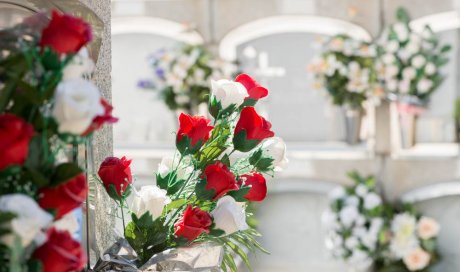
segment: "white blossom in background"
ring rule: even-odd
[[[421,55],[418,55],[414,57],[411,62],[413,67],[417,69],[418,69],[422,68],[425,64],[426,63],[426,59],[425,57]]]
[[[399,258],[403,258],[412,251],[419,247],[419,241],[416,235],[416,229],[417,223],[415,217],[407,213],[402,213],[404,214],[399,214],[394,217],[391,226],[391,228],[393,235],[392,239],[390,243],[390,250],[395,256]]]
[[[344,187],[340,186],[338,186],[329,192],[329,198],[332,200],[336,200],[341,199],[346,196],[346,192]]]
[[[440,230],[440,226],[438,222],[431,218],[427,217],[422,217],[419,221],[417,227],[417,233],[420,238],[427,240],[438,236]]]
[[[94,71],[95,67],[95,63],[93,61],[89,56],[88,50],[86,48],[82,48],[79,53],[75,55],[69,64],[64,68],[63,73],[63,80],[67,80],[79,78],[86,77],[90,76]]]
[[[75,211],[66,214],[60,219],[59,220],[54,222],[52,226],[57,229],[62,231],[66,231],[70,233],[71,234],[75,234],[80,228],[80,224],[79,226],[78,220],[75,214]]]
[[[188,179],[190,175],[194,173],[194,168],[192,167],[190,163],[190,159],[187,158],[182,160],[181,164],[179,164],[180,158],[179,154],[174,157],[166,156],[162,158],[162,159],[158,167],[157,173],[159,174],[161,178],[165,178],[167,175],[173,171],[176,171],[176,176],[178,180],[186,180]]]
[[[408,254],[403,258],[403,261],[407,268],[411,271],[419,271],[423,269],[428,266],[429,263],[431,258],[429,253],[420,248],[416,248]]]

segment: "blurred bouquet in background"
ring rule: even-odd
[[[74,213],[86,199],[88,191],[85,168],[78,165],[78,144],[87,142],[93,133],[107,123],[113,123],[118,120],[111,115],[112,107],[102,96],[97,86],[87,79],[93,72],[95,65],[88,56],[88,52],[85,47],[92,41],[92,31],[90,25],[81,19],[54,10],[50,21],[44,13],[28,18],[20,25],[0,32],[0,48],[2,52],[0,56],[0,223],[0,271],[29,271],[34,272],[81,271],[86,265],[87,255],[79,241],[73,238],[76,232],[81,230]]]
[[[251,216],[246,209],[247,203],[263,201],[267,194],[266,176],[273,176],[275,171],[281,170],[287,162],[285,155],[286,146],[282,139],[275,137],[270,123],[257,113],[254,107],[258,100],[268,95],[268,91],[248,75],[242,74],[235,81],[223,80],[212,81],[212,93],[209,100],[209,111],[214,118],[213,122],[203,116],[193,116],[183,113],[179,117],[179,127],[176,139],[176,152],[174,156],[163,159],[156,174],[156,185],[144,186],[138,191],[133,188],[129,159],[123,158],[107,158],[100,167],[98,174],[108,193],[119,205],[122,211],[129,210],[131,220],[126,226],[123,213],[124,236],[130,247],[126,252],[136,252],[122,256],[117,252],[108,253],[110,258],[99,261],[100,271],[109,271],[101,269],[120,269],[124,271],[128,268],[152,269],[154,272],[181,262],[180,268],[185,271],[199,271],[197,265],[215,255],[208,252],[217,246],[223,249],[223,271],[238,271],[234,258],[238,256],[246,265],[250,266],[247,254],[258,249],[265,251],[256,240],[258,232],[247,224],[247,217]],[[191,261],[183,258],[174,261],[168,257],[168,252],[190,252],[198,248],[201,254]],[[222,258],[213,258],[206,268],[218,270],[221,266]],[[129,204],[127,197],[133,194],[133,200]]]
[[[150,60],[154,73],[154,80],[143,80],[139,81],[138,86],[145,89],[152,89],[159,92],[161,98],[172,111],[180,110],[189,114],[197,114],[197,108],[200,104],[208,102],[210,91],[209,83],[210,79],[230,78],[236,71],[236,65],[226,62],[215,57],[202,45],[192,45],[180,44],[179,46],[169,49],[161,49],[151,56]]]
[[[307,68],[309,72],[314,74],[315,80],[315,89],[325,89],[331,97],[334,104],[351,108],[361,110],[363,106],[363,102],[369,97],[380,96],[383,94],[374,84],[376,79],[376,75],[374,69],[374,59],[376,55],[376,49],[374,45],[356,40],[344,35],[337,35],[329,40],[325,45],[325,49],[321,56],[314,58]]]
[[[384,218],[384,205],[381,197],[376,192],[376,183],[374,177],[362,177],[357,172],[353,172],[348,175],[354,180],[354,185],[346,188],[342,187],[338,187],[329,193],[330,203],[330,207],[323,215],[323,224],[327,233],[326,247],[331,251],[334,258],[344,261],[350,268],[354,268],[360,271],[366,271],[371,268],[381,249],[381,244],[379,240],[384,230],[385,219]]]
[[[376,64],[378,79],[382,86],[391,98],[397,100],[402,103],[412,104],[421,107],[427,104],[432,93],[440,86],[444,79],[440,71],[440,67],[444,66],[449,61],[446,55],[452,47],[449,45],[440,46],[439,41],[431,29],[427,25],[422,33],[415,32],[409,25],[410,19],[406,10],[400,7],[397,12],[397,22],[387,27],[382,33],[377,41],[378,47],[378,56]]]

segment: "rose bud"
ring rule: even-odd
[[[82,271],[86,264],[86,254],[78,241],[74,240],[68,232],[64,231],[59,231],[53,228],[48,231],[48,238],[47,242],[35,250],[32,256],[32,258],[41,262],[43,272],[72,271]]]
[[[275,171],[281,171],[285,168],[289,161],[286,156],[286,145],[283,139],[279,137],[274,137],[267,139],[262,143],[263,157],[267,156],[273,160],[272,164],[274,168]]]
[[[89,127],[83,134],[83,136],[85,136],[95,131],[100,129],[104,124],[112,124],[118,122],[118,118],[116,118],[112,116],[113,106],[108,103],[105,99],[101,98],[100,102],[102,106],[104,109],[104,113],[101,115],[96,116],[92,121],[92,123]]]
[[[33,126],[29,124],[24,120],[12,114],[7,113],[0,115],[0,139],[2,139],[0,142],[0,171],[14,165],[23,165],[27,158],[29,151],[29,143],[34,134]]]
[[[90,25],[81,19],[66,14],[62,14],[54,9],[52,13],[52,18],[49,24],[42,32],[40,43],[40,47],[50,47],[59,54],[72,54],[76,53],[84,46],[92,40],[92,33]]]
[[[245,211],[243,208],[242,203],[237,203],[232,196],[224,196],[217,201],[217,205],[211,213],[214,219],[215,227],[224,231],[227,236],[235,232],[245,230],[249,228],[248,224],[246,222],[246,216]]]
[[[227,166],[221,162],[217,162],[207,166],[204,172],[204,176],[206,183],[205,190],[214,190],[213,201],[221,197],[230,191],[237,190],[239,189],[236,179],[233,173],[229,170]]]
[[[246,89],[249,95],[246,99],[247,100],[252,100],[256,101],[267,96],[268,94],[268,90],[264,87],[263,87],[253,79],[253,78],[246,74],[241,74],[236,77],[235,81],[241,83]]]
[[[210,215],[206,212],[197,207],[192,209],[192,205],[188,205],[181,218],[174,224],[175,234],[178,237],[182,237],[186,238],[190,242],[194,240],[203,233],[209,233],[209,228],[212,224],[212,219]]]
[[[235,128],[234,133],[233,143],[236,150],[243,152],[247,152],[251,150],[259,144],[263,140],[274,136],[274,134],[271,130],[271,123],[267,121],[262,117],[255,111],[254,107],[245,107],[242,111],[238,122]]]
[[[98,174],[104,185],[110,197],[115,200],[119,200],[127,196],[127,191],[129,194],[129,188],[132,183],[132,176],[131,172],[130,165],[132,161],[127,159],[123,156],[121,159],[114,157],[107,157],[102,163],[99,169]]]
[[[242,175],[240,181],[240,182],[243,186],[250,187],[249,191],[248,192],[244,197],[246,199],[250,201],[263,201],[265,198],[267,194],[267,190],[266,181],[263,175],[259,173],[255,172],[254,173]]]
[[[210,101],[210,111],[215,118],[217,118],[219,112],[228,108],[233,105],[233,106],[238,107],[242,105],[247,97],[248,97],[248,93],[245,87],[241,83],[223,79],[223,80],[214,81],[214,80],[211,81],[212,89],[212,97]],[[231,111],[231,108],[228,110]]]
[[[202,116],[192,116],[182,113],[179,118],[180,126],[177,135],[176,141],[176,145],[181,154],[192,154],[198,151],[206,141],[210,138],[210,134],[213,128],[210,124],[210,120]]]
[[[82,173],[76,176],[63,183],[62,183],[55,187],[47,187],[40,189],[39,193],[40,193],[39,199],[38,201],[40,206],[44,209],[54,210],[56,219],[59,219],[69,212],[80,206],[85,200],[87,195],[88,187],[85,176]]]

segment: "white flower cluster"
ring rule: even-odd
[[[392,258],[396,260],[402,260],[407,268],[411,271],[417,271],[422,270],[430,264],[431,257],[431,253],[427,251],[422,247],[423,241],[434,239],[438,236],[440,229],[439,224],[433,219],[426,217],[422,217],[418,219],[414,216],[406,212],[395,215],[391,224],[391,236],[390,247],[389,247]]]
[[[389,92],[404,95],[422,96],[433,91],[436,86],[436,82],[440,80],[439,68],[435,61],[440,53],[436,48],[436,44],[434,35],[428,27],[423,33],[416,33],[411,29],[407,23],[399,22],[391,26],[383,32],[378,42],[379,46],[379,56],[376,62],[376,66],[378,78],[385,89]]]
[[[181,105],[190,103],[191,99],[191,91],[192,87],[199,87],[207,89],[209,84],[210,79],[228,78],[235,72],[236,68],[233,64],[217,59],[212,58],[201,46],[187,46],[183,45],[169,50],[162,49],[152,56],[151,61],[155,71],[155,77],[153,83],[155,89],[162,90],[170,88],[175,95],[174,98],[176,104]]]
[[[375,191],[375,189],[362,183],[358,183],[356,186],[346,189],[342,187],[338,187],[332,191],[329,196],[331,203],[331,207],[323,215],[322,221],[327,232],[327,246],[335,258],[342,259],[349,265],[358,269],[365,269],[372,265],[373,261],[372,257],[377,250],[378,246],[379,235],[382,230],[384,225],[383,212],[383,202],[381,198]]]

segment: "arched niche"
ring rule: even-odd
[[[187,25],[172,21],[153,17],[135,17],[120,17],[112,19],[112,70],[114,114],[120,118],[119,123],[114,128],[114,138],[115,148],[130,146],[161,145],[171,145],[175,142],[173,133],[176,129],[175,115],[170,111],[158,97],[158,93],[152,90],[145,90],[137,87],[137,82],[142,79],[153,79],[153,70],[148,61],[148,57],[161,48],[166,48],[174,46],[179,42],[191,44],[203,44],[203,38],[198,32],[188,29]]]
[[[426,186],[409,191],[401,196],[401,200],[406,203],[414,204],[418,210],[424,215],[431,217],[437,220],[441,227],[440,233],[438,237],[438,248],[441,257],[440,262],[433,270],[433,272],[456,271],[460,271],[460,245],[457,239],[451,239],[460,235],[460,231],[458,227],[460,224],[460,181],[451,181],[449,182],[442,182]]]
[[[371,35],[362,27],[346,21],[326,17],[312,16],[304,16],[277,16],[261,19],[245,24],[234,29],[224,36],[219,45],[219,52],[221,57],[228,60],[237,61],[240,65],[241,70],[252,74],[263,84],[267,85],[271,92],[270,97],[260,103],[259,110],[269,115],[275,130],[282,137],[291,142],[311,142],[320,143],[343,142],[345,134],[344,127],[343,113],[339,108],[332,106],[324,90],[313,90],[313,81],[307,70],[307,66],[316,55],[320,54],[321,48],[319,41],[340,33],[349,35],[357,39],[371,41]]]
[[[429,142],[433,143],[448,142],[455,142],[455,124],[454,119],[455,101],[459,96],[459,91],[460,83],[459,79],[460,73],[460,64],[459,60],[460,48],[460,11],[451,11],[425,16],[414,20],[410,23],[411,27],[417,31],[422,32],[427,24],[438,36],[442,44],[452,44],[452,49],[448,56],[450,60],[448,64],[442,68],[442,72],[446,77],[443,83],[433,95],[431,101],[429,109],[421,115],[418,121],[417,134],[417,142]]]

